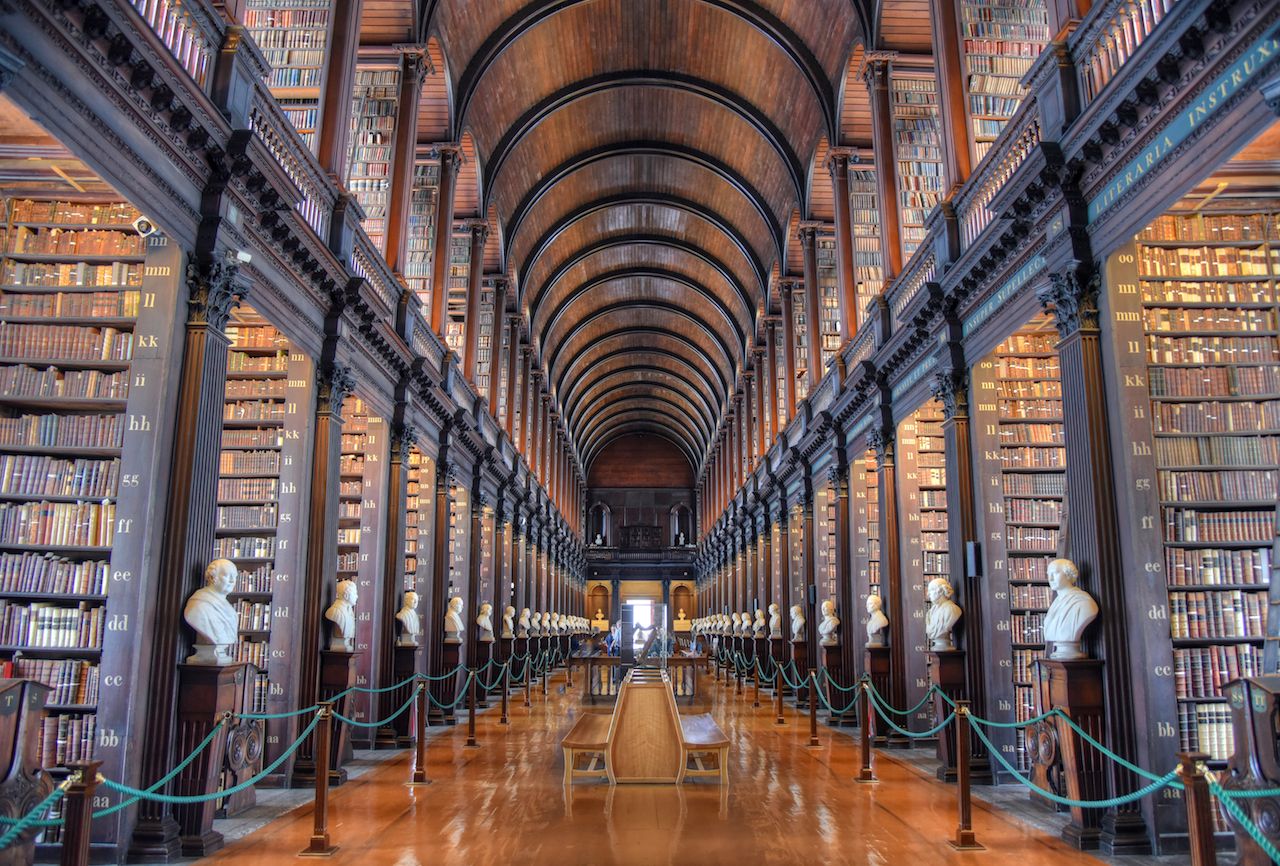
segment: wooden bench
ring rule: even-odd
[[[713,717],[708,713],[680,716],[681,736],[685,766],[684,777],[717,777],[722,785],[727,783],[727,760],[730,741]],[[704,758],[712,754],[716,756],[716,766],[711,768],[704,767]],[[688,766],[692,759],[694,767]]]
[[[606,753],[612,720],[612,714],[581,713],[561,742],[565,765],[564,782],[567,786],[576,778],[582,777],[595,778],[607,778]],[[578,757],[587,757],[587,767],[579,770],[576,765]]]

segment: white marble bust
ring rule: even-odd
[[[866,601],[866,608],[868,615],[866,624],[867,646],[879,647],[885,645],[885,631],[890,623],[882,610],[883,601],[879,594],[871,594]]]
[[[517,623],[517,637],[523,638],[527,638],[531,627],[530,620],[531,612],[529,608],[525,606],[522,610]]]
[[[806,622],[802,607],[797,604],[790,607],[791,627],[791,638],[792,642],[801,642],[805,640],[805,635],[804,631]]]
[[[945,651],[955,649],[952,630],[962,615],[962,610],[952,599],[954,591],[948,580],[942,577],[935,577],[929,583],[927,589],[928,599],[931,604],[926,620],[926,635],[931,641],[931,651]]]
[[[743,637],[749,637],[751,633],[752,618],[749,611],[744,611],[740,613],[739,624],[739,629],[738,634]]]
[[[595,618],[598,622],[604,620],[604,615],[602,610],[598,608],[596,612]]]
[[[680,608],[675,619],[680,622],[687,622],[686,611],[682,608]]]
[[[542,633],[542,613],[537,611],[533,611],[531,617],[529,637],[539,637]]]
[[[492,604],[485,602],[480,605],[479,611],[476,619],[476,623],[479,632],[478,639],[481,642],[494,642],[494,637],[492,619]]]
[[[732,612],[729,616],[729,629],[726,633],[732,636],[736,636],[741,633],[740,616],[739,612]]]
[[[540,626],[540,632],[542,636],[551,636],[550,623],[550,613],[545,611],[541,613]]]
[[[397,646],[414,647],[419,645],[420,622],[417,610],[419,599],[418,593],[411,591],[406,591],[403,596],[402,608],[394,615],[400,626],[400,632],[397,638]]]
[[[1050,587],[1056,594],[1045,616],[1043,628],[1044,639],[1054,645],[1050,658],[1057,660],[1071,660],[1086,658],[1081,645],[1081,638],[1084,631],[1099,613],[1099,606],[1088,593],[1077,586],[1079,572],[1074,563],[1067,559],[1059,558],[1051,561],[1047,569]]]
[[[835,646],[839,644],[838,634],[840,621],[836,615],[834,602],[828,599],[822,603],[821,609],[823,618],[818,627],[818,632],[820,636],[820,646]]]
[[[779,604],[773,603],[768,605],[769,617],[769,638],[782,638],[781,625],[781,617]]]
[[[444,620],[445,643],[460,643],[465,628],[462,617],[465,602],[459,597],[455,596],[449,599]]]
[[[188,664],[213,665],[225,665],[235,663],[232,649],[237,642],[239,621],[238,613],[226,597],[234,589],[238,575],[236,567],[229,559],[215,559],[205,569],[205,585],[191,594],[184,608],[184,619],[195,632],[194,653],[186,659]]]
[[[508,606],[504,608],[502,619],[502,630],[501,637],[504,639],[510,639],[514,637],[513,622],[515,617],[516,611],[513,606]]]
[[[355,605],[358,599],[358,590],[354,580],[342,580],[337,583],[335,600],[325,612],[324,617],[332,623],[329,650],[349,652],[354,651],[355,613]]]
[[[594,546],[603,546],[603,539],[601,534],[597,533],[594,538]]]
[[[757,608],[755,614],[753,625],[753,637],[758,639],[765,637],[767,628],[765,613],[763,609]]]

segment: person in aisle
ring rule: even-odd
[[[184,619],[195,632],[194,652],[186,661],[191,664],[216,665],[231,664],[234,660],[231,650],[238,638],[238,614],[226,597],[234,590],[238,576],[236,566],[228,559],[215,559],[205,569],[205,585],[191,594],[184,608]]]

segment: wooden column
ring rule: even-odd
[[[323,645],[323,611],[332,594],[336,575],[339,473],[343,419],[341,415],[344,401],[354,388],[354,377],[348,368],[331,360],[340,337],[331,327],[341,313],[336,310],[330,313],[331,331],[317,369],[317,396],[313,426],[313,445],[308,506],[302,618],[302,629],[299,650],[298,707],[313,706],[320,698],[320,651]],[[316,768],[314,742],[309,739],[298,749],[290,784],[295,787],[305,787],[314,783]],[[300,731],[304,723],[295,719],[292,733]]]
[[[842,669],[846,678],[852,680],[852,673],[856,670],[854,649],[855,645],[851,630],[857,627],[858,612],[855,606],[855,593],[850,546],[851,524],[849,485],[850,469],[846,461],[842,436],[837,435],[835,439],[836,463],[829,472],[830,487],[836,498],[835,531],[836,556],[835,561],[835,575],[837,591],[837,612],[842,625],[840,638],[840,654]]]
[[[504,485],[501,489],[495,506],[493,548],[494,553],[493,592],[493,599],[495,619],[495,634],[500,640],[503,629],[501,624],[506,606],[514,606],[514,594],[511,589],[513,570],[511,551],[513,534],[511,530],[509,502],[509,493]]]
[[[767,452],[782,425],[777,416],[777,384],[778,370],[776,333],[777,329],[777,319],[771,316],[765,322],[766,336],[766,349],[765,353],[768,382],[766,408],[763,414],[765,430],[765,452]]]
[[[805,611],[806,621],[806,640],[809,654],[808,660],[810,668],[817,667],[819,658],[817,634],[817,620],[815,607],[816,591],[816,571],[815,567],[817,540],[814,528],[814,510],[815,494],[811,477],[806,467],[801,500],[802,511],[801,532],[802,530],[801,547],[804,553],[802,598],[800,602]]]
[[[793,294],[797,285],[795,280],[788,279],[780,281],[779,286],[782,308],[785,415],[778,423],[776,432],[781,432],[795,415],[796,404],[795,391],[795,363],[796,343]]]
[[[966,79],[961,57],[962,45],[957,11],[959,4],[956,0],[930,0],[929,18],[932,26],[932,42],[942,130],[941,140],[946,192],[944,197],[948,197],[972,174],[972,163],[968,117],[965,90]],[[982,715],[977,709],[972,709],[975,714]]]
[[[880,229],[884,270],[884,282],[886,286],[902,271],[903,261],[899,199],[890,90],[891,62],[896,52],[867,52],[865,72],[871,105],[872,139],[876,170],[877,195],[880,211]]]
[[[743,416],[744,438],[746,461],[746,471],[749,476],[754,469],[757,455],[757,443],[755,401],[755,372],[748,368],[743,375],[743,389],[744,393],[743,406]]]
[[[516,503],[513,510],[511,565],[514,580],[513,603],[517,611],[517,619],[524,607],[529,605],[527,566],[525,553],[527,541],[526,530],[526,515],[522,504]]]
[[[431,292],[431,327],[441,340],[445,339],[448,288],[447,288],[454,207],[454,192],[462,155],[457,145],[444,144],[436,146],[440,161],[436,222],[434,229]]]
[[[807,371],[808,395],[812,396],[823,374],[823,361],[821,347],[821,311],[819,303],[816,250],[817,228],[812,226],[804,226],[798,232],[803,255],[807,353],[808,357]]]
[[[450,511],[450,486],[453,467],[450,461],[450,431],[448,426],[441,433],[436,467],[431,588],[427,614],[427,625],[424,636],[428,654],[427,665],[430,676],[441,677],[445,672],[443,616],[448,603]],[[430,685],[439,700],[449,700],[452,687],[441,680]]]
[[[849,181],[849,167],[855,152],[850,148],[832,148],[827,165],[832,182],[834,200],[838,282],[840,295],[842,347],[856,336],[858,317]]]
[[[520,378],[521,388],[519,392],[519,398],[523,401],[520,417],[513,422],[517,434],[515,439],[517,448],[530,466],[529,456],[529,432],[532,428],[531,417],[533,394],[536,389],[536,385],[532,377],[532,361],[533,351],[531,346],[525,346],[522,357],[522,372]]]
[[[507,318],[507,325],[509,329],[507,364],[507,395],[503,425],[509,437],[518,448],[515,405],[522,392],[522,383],[519,377],[521,356],[523,352],[520,342],[520,316],[512,315]],[[507,315],[504,308],[503,315]]]
[[[141,780],[147,785],[163,777],[182,756],[175,756],[177,667],[183,656],[181,613],[187,596],[203,585],[203,572],[213,550],[217,521],[216,494],[229,340],[225,333],[231,310],[243,290],[235,287],[236,267],[211,256],[193,255],[188,267],[186,328],[182,344],[171,347],[182,356],[177,408],[173,421],[171,473],[158,568],[157,613],[150,627],[151,653],[147,667],[146,719],[141,731],[130,732],[142,746]],[[129,851],[132,857],[172,860],[180,851],[179,828],[171,805],[145,800],[138,806],[138,817]]]
[[[465,318],[465,333],[463,368],[463,377],[475,387],[477,367],[477,358],[480,340],[481,318],[482,275],[485,245],[488,239],[489,229],[487,223],[482,220],[475,220],[467,223],[470,239],[467,304]],[[491,335],[491,356],[493,353],[493,340]]]
[[[533,369],[530,374],[528,400],[529,410],[528,414],[529,422],[529,446],[525,453],[531,473],[536,481],[540,481],[538,470],[538,459],[540,451],[541,408],[541,397],[540,393],[542,378],[541,370]]]
[[[324,74],[319,101],[317,123],[317,157],[322,168],[342,185],[345,181],[346,167],[350,146],[350,117],[359,38],[359,29],[363,0],[333,0],[330,11],[330,39],[324,61]]]
[[[504,420],[498,416],[501,388],[503,332],[506,317],[505,311],[509,280],[504,275],[493,279],[494,295],[491,324],[491,344],[488,373],[489,383],[489,394],[488,398],[490,413],[500,427]],[[506,387],[507,403],[510,403],[512,382],[509,378]],[[511,346],[508,351],[515,347]]]
[[[1053,313],[1061,340],[1058,347],[1060,357],[1067,473],[1067,517],[1068,555],[1080,569],[1080,586],[1095,596],[1102,610],[1117,613],[1100,618],[1106,693],[1108,748],[1132,763],[1137,760],[1137,723],[1131,687],[1132,667],[1125,616],[1127,602],[1114,483],[1112,449],[1106,407],[1106,382],[1101,350],[1098,308],[1100,274],[1091,262],[1074,261],[1063,271],[1049,272],[1050,281],[1040,292],[1041,303]],[[1102,822],[1101,850],[1109,854],[1148,853],[1150,845],[1140,803],[1110,808]],[[1141,787],[1143,781],[1118,763],[1109,762],[1111,793],[1115,797]]]
[[[418,120],[418,110],[423,82],[429,70],[430,62],[422,48],[415,45],[402,53],[396,123],[390,172],[390,197],[387,217],[385,257],[389,267],[398,274],[403,272],[406,252],[408,217],[413,190],[413,177],[416,158]]]
[[[762,584],[761,607],[765,609],[767,623],[768,611],[768,606],[773,600],[774,580],[773,569],[772,520],[771,507],[767,500],[762,500],[761,506],[762,516],[762,565],[761,570]]]
[[[757,456],[759,461],[763,461],[768,451],[769,444],[766,430],[767,426],[768,408],[767,395],[770,391],[768,374],[765,364],[765,353],[757,348],[754,354],[756,374],[755,394],[756,398],[755,423],[755,428],[757,432]]]
[[[467,584],[467,607],[463,619],[465,629],[464,644],[466,651],[464,660],[469,668],[478,668],[482,663],[477,629],[474,624],[474,618],[482,601],[480,593],[483,535],[483,512],[487,502],[482,486],[483,461],[477,463],[473,472],[470,502],[470,524]]]
[[[378,658],[376,687],[387,687],[398,681],[395,675],[395,649],[396,629],[392,617],[399,608],[400,596],[404,590],[405,572],[406,503],[408,492],[408,470],[409,451],[416,438],[416,429],[404,424],[406,405],[403,398],[407,380],[397,390],[397,401],[393,411],[388,464],[386,532],[384,537],[383,572],[381,586],[381,621],[374,626]],[[379,694],[377,718],[388,718],[406,698],[402,689]],[[395,729],[388,724],[377,731],[378,746],[396,747],[397,743]]]
[[[902,597],[900,552],[897,540],[899,536],[899,522],[896,486],[894,428],[887,424],[883,429],[874,429],[867,435],[867,445],[875,452],[878,466],[879,528],[881,543],[881,570],[880,591],[889,622],[889,642],[891,675],[888,699],[891,705],[900,708],[907,706],[905,684],[906,654],[905,619],[908,610]]]

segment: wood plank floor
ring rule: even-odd
[[[921,866],[940,864],[1051,866],[1101,863],[1020,822],[975,803],[975,830],[988,852],[954,852],[946,843],[956,824],[954,788],[923,777],[919,770],[877,755],[878,785],[853,784],[859,756],[854,739],[820,726],[821,748],[809,749],[807,719],[788,712],[788,726],[775,728],[768,706],[753,711],[749,693],[739,697],[727,689],[717,688],[715,713],[734,741],[727,791],[703,779],[680,787],[607,785],[579,782],[566,797],[558,741],[578,710],[578,690],[565,694],[558,678],[546,703],[536,691],[531,710],[513,698],[510,726],[499,726],[496,709],[479,716],[477,750],[465,749],[465,724],[433,738],[429,751],[430,787],[408,788],[412,758],[403,755],[331,793],[330,831],[340,849],[330,862],[366,866],[517,864],[528,866],[713,864],[859,864]],[[290,863],[309,838],[313,818],[308,804],[215,854],[208,862],[245,865]]]

